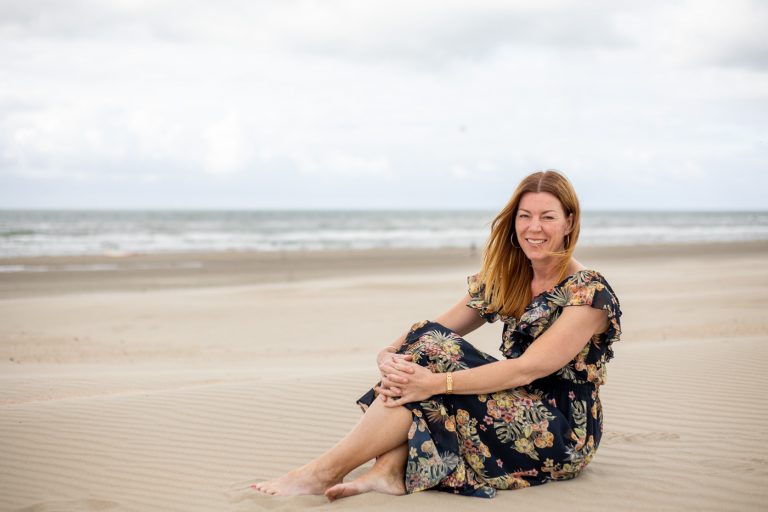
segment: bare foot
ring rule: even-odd
[[[305,466],[296,470],[292,471],[281,477],[263,482],[254,483],[250,487],[260,493],[275,496],[318,495],[322,495],[328,488],[342,481],[338,478],[331,478],[323,477],[320,473],[309,466]]]
[[[395,495],[405,495],[404,475],[402,471],[393,473],[393,472],[380,470],[374,467],[367,473],[349,482],[336,484],[325,491],[325,496],[331,501],[342,498],[373,491],[386,494]]]

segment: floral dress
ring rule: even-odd
[[[614,356],[610,345],[620,338],[620,308],[618,299],[602,275],[592,270],[581,270],[567,277],[552,289],[533,298],[519,319],[504,316],[492,311],[483,297],[483,286],[474,275],[468,278],[471,299],[468,304],[490,323],[500,318],[505,322],[500,350],[505,358],[517,358],[557,319],[566,306],[589,306],[607,311],[609,326],[605,333],[595,334],[574,359],[554,373],[521,387],[480,395],[435,395],[423,401],[405,404],[411,410],[413,421],[407,436],[409,448],[405,478],[406,491],[410,493],[432,488],[458,494],[481,497],[493,497],[497,489],[516,489],[576,477],[593,457],[601,439],[603,418],[599,390],[606,377],[606,363]],[[497,360],[477,349],[457,334],[438,323],[424,321],[413,325],[398,353],[413,355],[413,361],[435,372],[455,371],[490,363]],[[374,390],[369,390],[357,403],[365,410],[377,396]]]

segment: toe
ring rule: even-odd
[[[251,487],[256,491],[262,494],[271,494],[272,489],[273,489],[269,482],[260,482],[258,483],[252,484]]]
[[[343,484],[338,484],[328,489],[324,493],[328,500],[333,501],[338,498],[343,494]]]

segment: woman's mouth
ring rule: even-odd
[[[536,246],[538,246],[543,244],[548,240],[544,239],[538,239],[526,238],[525,240],[530,244]]]

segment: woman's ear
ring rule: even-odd
[[[570,234],[573,228],[573,213],[571,213],[570,215],[569,213],[566,223],[566,235]]]

